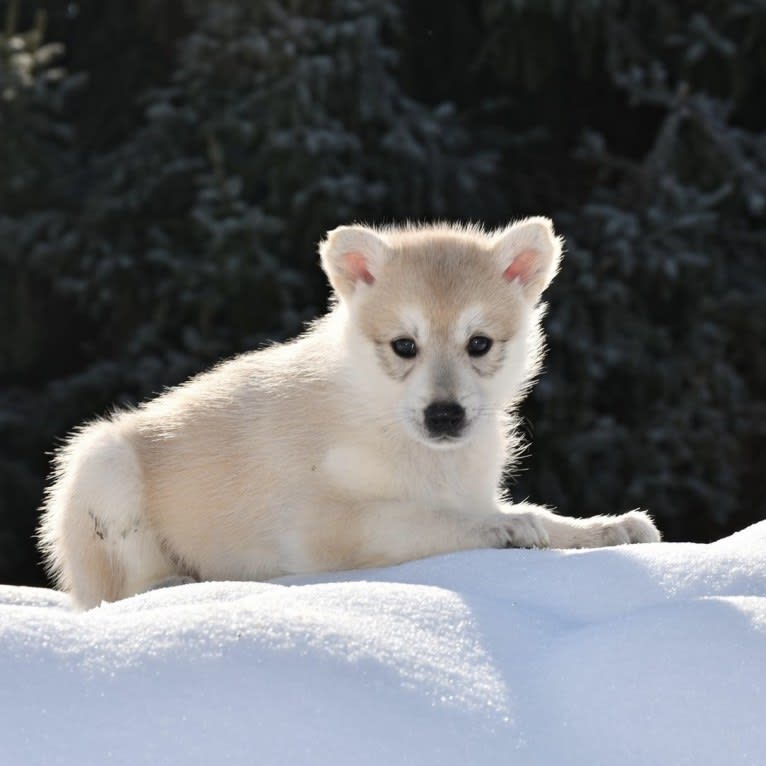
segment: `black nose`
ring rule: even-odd
[[[433,402],[424,411],[424,421],[430,436],[458,436],[465,422],[465,409],[456,402]]]

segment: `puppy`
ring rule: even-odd
[[[283,575],[382,566],[461,549],[517,547],[589,547],[660,540],[657,529],[645,513],[634,511],[618,517],[568,518],[527,503],[511,505],[500,489],[503,472],[518,445],[509,414],[526,392],[541,363],[541,296],[560,265],[561,241],[546,218],[529,218],[494,232],[456,225],[389,227],[344,226],[331,231],[320,246],[322,265],[336,293],[331,311],[294,341],[238,356],[136,408],[84,425],[56,456],[54,476],[45,501],[39,540],[53,578],[84,609],[178,580],[264,580]]]

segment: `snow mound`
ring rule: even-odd
[[[391,568],[261,583],[203,583],[156,591],[82,613],[71,611],[65,595],[45,590],[0,585],[0,764],[334,764],[494,764],[553,765],[763,765],[766,756],[766,521],[711,545],[656,544],[587,551],[476,551],[433,558]]]

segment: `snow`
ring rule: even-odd
[[[155,591],[80,614],[70,609],[65,595],[48,590],[0,586],[0,764],[334,764],[511,764],[568,766],[608,764],[740,765],[766,762],[766,520],[718,543],[640,545],[590,551],[476,551],[432,558],[386,569],[286,579],[271,583],[201,583]]]

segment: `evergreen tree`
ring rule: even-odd
[[[45,467],[41,439],[53,438],[22,386],[33,388],[67,361],[58,346],[63,340],[61,329],[68,317],[60,308],[58,286],[61,264],[58,243],[68,230],[75,166],[71,128],[63,113],[67,96],[81,84],[81,79],[67,76],[56,64],[62,53],[61,46],[44,43],[45,14],[38,14],[34,28],[22,33],[17,31],[18,3],[9,3],[0,37],[0,532],[0,572],[18,572],[18,577],[32,578],[35,558],[32,537]]]
[[[87,308],[109,342],[122,337],[135,354],[183,345],[197,362],[295,331],[301,321],[321,309],[324,282],[316,267],[316,243],[327,228],[352,219],[444,215],[464,198],[476,199],[481,180],[491,169],[490,155],[472,152],[467,133],[448,106],[427,108],[404,95],[394,76],[396,52],[384,42],[384,34],[396,33],[398,16],[391,4],[351,1],[292,3],[288,11],[275,3],[221,1],[189,4],[193,31],[179,43],[178,65],[169,84],[146,94],[144,123],[127,141],[99,160],[94,193],[88,197],[84,226],[78,227],[81,279],[88,281]],[[297,277],[299,271],[309,274],[307,289]]]

